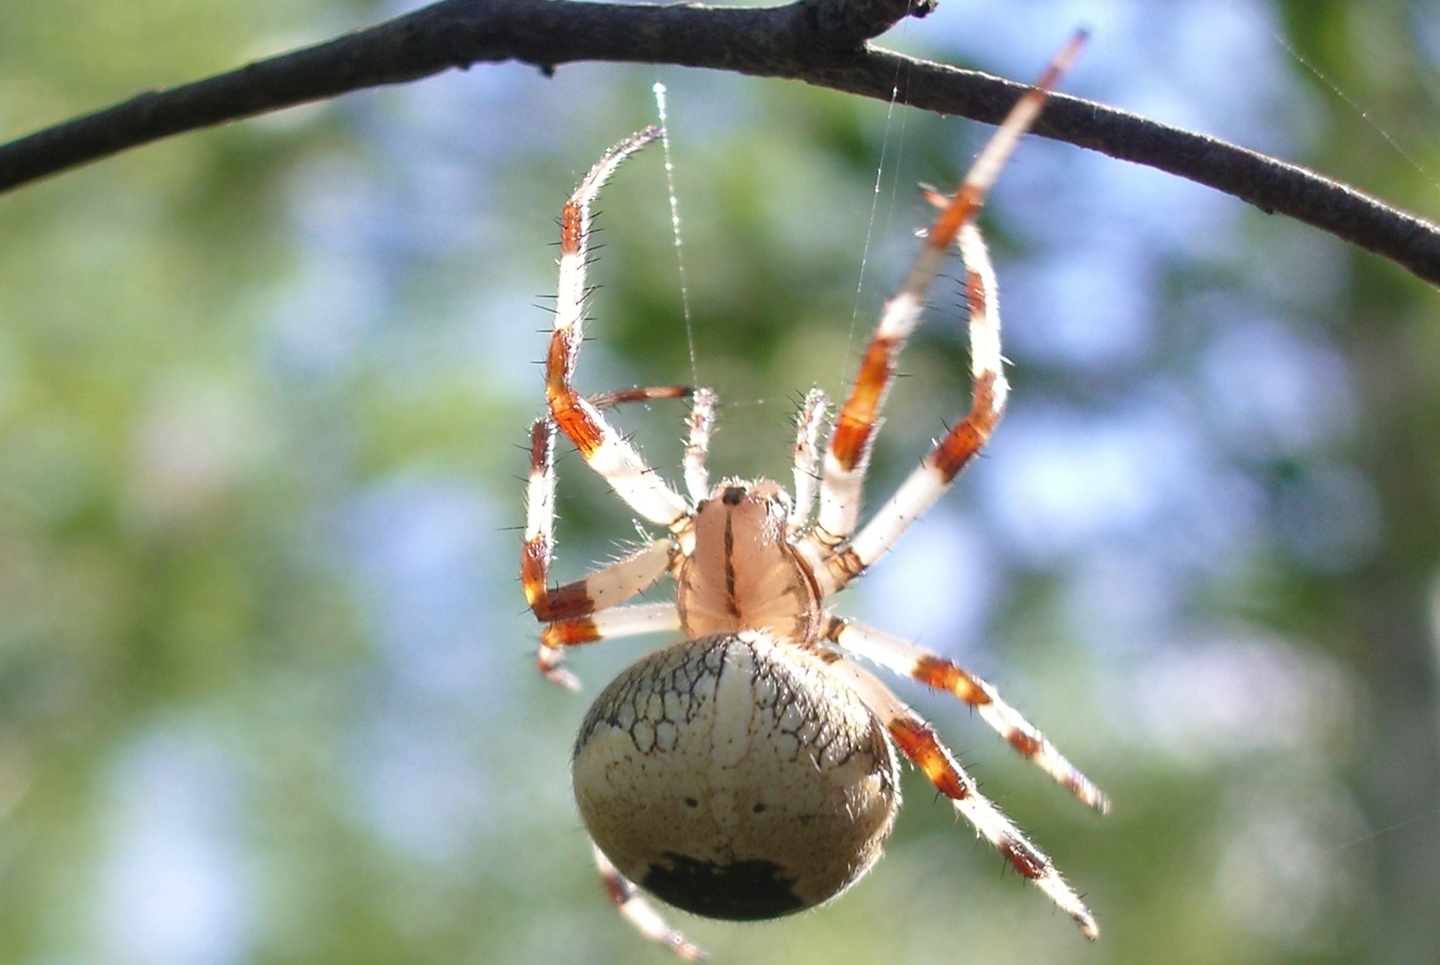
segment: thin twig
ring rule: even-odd
[[[994,76],[911,58],[873,46],[868,42],[907,14],[922,16],[932,8],[902,0],[806,0],[773,8],[732,8],[685,4],[663,6],[545,0],[445,0],[435,5],[325,43],[182,86],[145,94],[0,146],[0,192],[172,135],[366,88],[401,83],[476,63],[518,60],[551,72],[564,63],[593,60],[673,64],[800,80],[818,86],[888,100],[898,76],[901,101],[920,108],[997,124],[1025,87]],[[1164,125],[1080,98],[1054,96],[1034,132],[1190,179],[1242,199],[1268,212],[1289,215],[1391,260],[1430,283],[1440,285],[1440,227],[1314,172],[1226,142]]]

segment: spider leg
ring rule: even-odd
[[[545,677],[571,690],[579,689],[579,681],[564,665],[562,655],[564,648],[604,640],[680,629],[679,613],[673,602],[612,607],[586,616],[560,620],[547,624],[542,631],[537,666]]]
[[[1103,814],[1109,811],[1110,803],[1107,797],[1060,753],[1048,739],[1016,710],[1003,701],[992,685],[943,657],[902,639],[869,627],[831,616],[824,635],[848,653],[867,658],[899,674],[911,677],[930,687],[947,691],[976,709],[980,717],[1020,753],[1029,759],[1057,782],[1067,788],[1082,802]]]
[[[574,582],[555,588],[547,588],[530,603],[535,616],[545,623],[537,657],[537,666],[548,679],[572,690],[578,689],[579,681],[564,667],[560,647],[628,633],[650,632],[650,627],[626,632],[600,633],[600,614],[612,622],[640,607],[620,607],[616,605],[639,594],[667,571],[673,552],[673,544],[668,540],[657,540],[627,557],[601,568]],[[530,584],[528,575],[524,580],[529,597]],[[654,626],[655,631],[669,626]]]
[[[827,403],[826,395],[819,388],[812,388],[807,394],[797,415],[797,434],[793,461],[794,501],[787,522],[787,535],[794,536],[806,527],[814,510],[820,476],[818,438],[825,420]]]
[[[885,305],[849,395],[836,418],[824,461],[818,520],[806,537],[803,552],[810,558],[826,558],[853,533],[858,520],[864,479],[885,399],[893,381],[898,357],[919,320],[929,293],[945,262],[949,247],[976,216],[991,186],[1020,139],[1039,115],[1050,91],[1081,49],[1086,35],[1078,31],[1032,88],[1021,97],[975,160],[961,185],[927,231],[916,260],[901,288]],[[1003,379],[998,379],[999,393],[1003,403]]]
[[[648,940],[664,946],[684,961],[702,961],[708,957],[704,950],[688,941],[682,933],[670,927],[635,885],[621,874],[598,847],[592,843],[593,855],[608,895],[618,911]]]
[[[709,495],[709,487],[707,461],[710,438],[714,423],[717,400],[716,392],[702,387],[694,392],[692,410],[687,421],[689,430],[687,444],[684,455],[684,475],[688,494],[692,503],[697,505]]]
[[[1004,374],[1000,340],[1000,321],[994,271],[979,229],[968,223],[958,231],[958,243],[965,263],[967,296],[970,308],[969,329],[971,346],[973,391],[970,411],[940,440],[917,468],[849,543],[825,558],[816,574],[822,596],[832,595],[885,555],[909,526],[932,507],[949,488],[967,461],[985,445],[1003,414],[1009,386]]]
[[[548,577],[554,546],[555,491],[554,452],[555,426],[549,419],[541,419],[532,424],[530,466],[526,497],[526,522],[521,564],[522,582],[528,604],[539,621],[548,622],[581,616],[616,605],[644,590],[665,572],[675,551],[671,539],[655,540],[624,558],[594,571],[581,579],[559,587],[549,587]]]
[[[571,620],[610,608],[640,593],[667,571],[676,549],[671,539],[656,540],[625,557],[564,586],[550,588],[548,578],[554,543],[553,536],[555,481],[553,460],[555,425],[546,417],[532,425],[530,471],[527,487],[525,536],[521,556],[521,575],[527,603],[538,620],[549,624],[543,634],[551,634],[556,621]],[[557,648],[542,642],[537,663],[548,678],[571,688],[579,683],[563,668]]]
[[[651,126],[614,146],[592,167],[565,205],[561,218],[561,249],[554,329],[546,361],[546,391],[550,415],[586,461],[641,518],[678,530],[690,520],[690,505],[648,466],[635,448],[614,429],[601,413],[600,408],[580,395],[572,383],[582,342],[585,307],[587,296],[586,275],[591,217],[590,206],[605,181],[627,156],[659,137],[659,130]]]
[[[951,799],[954,808],[1026,878],[1035,883],[1061,910],[1070,916],[1089,939],[1097,938],[1100,931],[1092,913],[1058,873],[1050,859],[1026,839],[1021,831],[980,793],[974,781],[955,760],[928,723],[866,670],[834,654],[827,668],[854,689],[867,706],[887,728],[888,733],[908,759],[917,765],[940,792]]]
[[[709,488],[706,462],[717,402],[717,395],[712,389],[683,386],[666,386],[615,391],[596,394],[589,397],[589,402],[599,410],[626,403],[661,399],[688,398],[693,399],[691,413],[687,418],[688,434],[684,460],[684,470],[687,493],[692,503],[697,503],[708,496]]]
[[[717,400],[716,394],[712,389],[683,386],[666,386],[614,391],[589,396],[590,403],[600,410],[626,403],[678,398],[689,398],[693,399],[691,413],[687,419],[688,437],[684,460],[684,469],[687,492],[692,503],[698,503],[709,495],[708,474],[706,462]]]
[[[596,409],[601,410],[628,403],[691,397],[694,391],[690,386],[667,386],[636,388],[598,393],[589,396],[588,400]]]

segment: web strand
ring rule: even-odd
[[[1272,34],[1272,38],[1297,62],[1308,70],[1374,130],[1403,160],[1409,164],[1440,192],[1440,180],[1415,157],[1409,153],[1382,127],[1370,116],[1370,112],[1364,109],[1334,81],[1316,65],[1278,34]]]
[[[691,371],[692,385],[699,385],[698,366],[688,285],[683,249],[683,240],[671,148],[668,133],[668,118],[665,85],[658,80],[652,86],[659,120],[673,236],[680,281],[682,306]]]
[[[847,335],[847,354],[853,344],[861,302],[866,271],[875,228],[884,172],[890,140],[890,134],[895,107],[898,100],[898,81],[899,73],[898,67],[887,109],[885,128],[872,196],[872,204],[868,220],[855,296],[852,308],[852,317]]]

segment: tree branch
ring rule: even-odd
[[[400,83],[477,63],[519,60],[550,72],[563,63],[590,60],[675,64],[799,81],[888,101],[897,85],[900,101],[921,108],[997,124],[1025,87],[984,73],[922,61],[872,46],[867,42],[906,16],[928,14],[933,0],[805,0],[774,8],[727,8],[680,4],[664,6],[546,0],[444,0],[421,10],[318,45],[175,88],[151,92],[0,146],[0,192],[163,137],[375,86]],[[1170,127],[1080,98],[1054,94],[1034,132],[1194,180],[1264,209],[1294,217],[1395,262],[1431,284],[1440,285],[1440,228],[1306,169],[1216,139]]]

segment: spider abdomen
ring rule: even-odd
[[[896,763],[883,727],[853,693],[829,678],[819,657],[760,632],[747,631],[682,642],[636,662],[600,694],[583,723],[574,751],[573,774],[577,804],[595,842],[624,875],[672,905],[706,916],[736,920],[772,918],[809,908],[837,895],[866,872],[880,855],[900,801]]]

